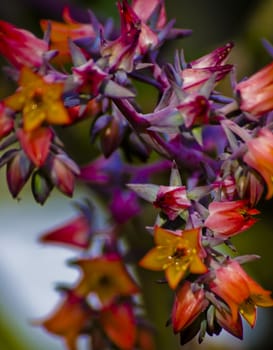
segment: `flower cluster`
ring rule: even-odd
[[[242,316],[253,328],[256,320],[257,307],[272,307],[273,303],[270,291],[264,289],[245,272],[242,265],[255,259],[256,255],[239,255],[231,241],[233,237],[247,230],[254,225],[260,212],[256,208],[261,198],[270,199],[273,195],[273,62],[245,80],[236,81],[234,65],[227,62],[234,43],[229,42],[207,54],[189,62],[177,50],[173,63],[164,63],[158,58],[162,47],[167,41],[191,35],[191,30],[174,28],[174,20],[168,22],[164,1],[120,0],[117,5],[120,16],[120,26],[115,28],[112,21],[101,22],[90,12],[90,22],[78,23],[66,7],[63,13],[63,23],[43,19],[40,24],[45,36],[41,39],[7,22],[0,21],[0,52],[10,66],[6,71],[17,87],[14,93],[0,101],[0,167],[6,167],[7,182],[11,195],[16,199],[29,179],[34,198],[40,205],[46,201],[54,187],[66,195],[72,197],[76,181],[81,182],[91,193],[86,202],[76,204],[79,214],[67,222],[44,233],[39,241],[44,244],[61,244],[80,251],[81,255],[69,264],[80,270],[80,276],[73,286],[59,286],[62,301],[47,318],[36,323],[51,333],[64,338],[66,349],[77,350],[78,338],[83,335],[89,337],[92,349],[152,350],[156,349],[155,331],[148,321],[141,293],[146,293],[138,279],[138,273],[142,268],[161,272],[173,298],[173,304],[167,324],[180,336],[181,344],[185,344],[197,335],[200,343],[206,335],[218,335],[223,329],[236,337],[243,339]],[[90,120],[90,138],[94,151],[87,164],[79,165],[69,154],[59,135],[84,120]],[[136,249],[126,234],[126,225],[136,217],[147,202],[153,207],[155,216],[153,225],[147,227],[148,234],[152,236],[155,244],[147,251]],[[137,102],[137,80],[154,88],[158,95],[156,106],[147,114]],[[217,90],[218,83],[230,75],[232,96],[226,96]],[[103,220],[97,220],[100,210],[104,211]]]

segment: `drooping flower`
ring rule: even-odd
[[[26,132],[22,129],[18,129],[16,133],[17,136],[22,148],[31,161],[38,167],[41,167],[44,163],[48,155],[51,142],[53,135],[53,133],[51,129],[47,127],[39,127],[30,132]]]
[[[104,331],[108,337],[119,349],[124,350],[128,350],[133,349],[134,344],[136,340],[136,321],[133,308],[131,304],[127,302],[123,303],[114,303],[102,310],[99,315],[99,321]]]
[[[61,99],[63,91],[63,83],[49,83],[45,81],[43,77],[31,71],[31,69],[24,67],[21,71],[19,82],[20,88],[12,95],[6,98],[5,101],[6,106],[18,112],[22,112],[23,122],[23,127],[26,132],[32,131],[40,126],[44,122],[51,124],[59,124],[63,125],[69,123],[70,119]]]
[[[208,208],[209,210],[209,215],[205,221],[204,225],[213,231],[215,237],[222,238],[228,238],[241,232],[246,230],[258,221],[252,216],[259,214],[258,209],[250,208],[246,200],[238,200],[236,201],[227,201],[217,202],[215,201],[210,203]]]
[[[257,136],[247,141],[247,151],[244,156],[243,159],[250,167],[255,169],[264,179],[267,185],[267,192],[266,199],[270,199],[273,195],[273,180],[272,182],[273,174],[273,133],[269,129],[261,128]]]
[[[270,63],[259,71],[247,79],[242,81],[236,85],[236,90],[239,95],[239,101],[241,110],[247,112],[254,114],[252,115],[260,116],[268,111],[272,110],[273,106],[273,67],[273,63]]]
[[[77,339],[84,330],[89,323],[91,324],[92,316],[92,311],[85,300],[81,297],[77,296],[73,291],[74,290],[69,290],[64,293],[66,294],[54,311],[49,317],[44,320],[40,322],[34,322],[34,324],[39,325],[46,329],[50,333],[63,337],[65,341],[68,350],[77,350]]]
[[[24,66],[31,67],[40,67],[43,62],[43,57],[44,53],[48,50],[48,45],[45,41],[38,38],[28,31],[23,29],[20,29],[7,22],[0,20],[0,54],[4,56],[7,60],[17,68],[20,69]]]
[[[200,315],[200,313],[204,311],[209,304],[207,299],[205,299],[205,293],[203,288],[196,289],[196,291],[193,291],[191,283],[189,281],[185,281],[181,287],[176,294],[174,303],[173,305],[171,319],[174,332],[177,333],[186,328]]]
[[[207,268],[203,261],[206,254],[201,244],[201,235],[200,228],[181,231],[182,230],[172,231],[156,226],[154,232],[154,238],[156,246],[149,251],[139,262],[140,266],[151,270],[158,271],[164,270],[165,272],[166,278],[171,288],[175,289],[184,276],[188,273],[201,274],[207,272]]]
[[[188,198],[186,188],[185,186],[159,186],[155,201],[154,200],[153,204],[156,208],[160,208],[168,217],[170,220],[174,220],[180,213],[191,206],[191,202]]]
[[[138,292],[140,290],[127,270],[126,267],[119,256],[115,254],[109,254],[94,258],[85,258],[79,259],[74,263],[81,268],[83,274],[74,291],[79,295],[86,296],[91,293],[95,293],[103,306],[108,305],[113,302],[116,297],[123,296],[129,296]]]
[[[229,307],[232,315],[232,320],[236,322],[239,316],[239,313],[244,317],[251,327],[254,327],[256,319],[257,306],[264,307],[269,307],[273,306],[273,300],[270,296],[271,292],[264,289],[257,283],[243,270],[238,262],[234,260],[228,259],[223,265],[216,267],[214,271],[216,277],[210,281],[209,286],[212,292],[225,301]]]

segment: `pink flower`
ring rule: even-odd
[[[205,221],[204,225],[214,232],[215,237],[222,238],[226,239],[241,232],[246,230],[252,226],[257,220],[251,216],[259,214],[258,210],[248,207],[248,202],[244,200],[238,200],[236,201],[213,202],[208,206],[209,211],[209,215]]]
[[[247,142],[247,151],[243,159],[248,165],[256,170],[264,179],[267,185],[267,190],[268,190],[266,198],[269,199],[273,196],[273,184],[272,180],[273,172],[273,133],[269,130],[263,127],[259,132],[258,136],[248,141]]]
[[[189,208],[191,205],[191,201],[187,197],[187,192],[185,186],[159,186],[159,189],[157,193],[156,198],[153,204],[156,208],[160,208],[168,217],[170,220],[174,220],[183,210]]]
[[[43,40],[37,38],[30,32],[26,30],[17,28],[9,23],[4,21],[0,20],[0,53],[12,64],[19,69],[23,66],[33,67],[37,67],[41,66],[43,59],[43,55],[48,49],[47,43]]]

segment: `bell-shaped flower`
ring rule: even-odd
[[[65,292],[66,294],[49,317],[42,321],[35,321],[33,325],[39,325],[46,329],[49,332],[53,334],[58,336],[63,337],[68,350],[77,350],[77,339],[85,329],[87,325],[92,323],[93,316],[92,311],[85,300],[82,297],[78,296],[71,290]]]
[[[268,111],[272,110],[273,106],[273,67],[273,62],[272,62],[253,75],[249,78],[240,82],[236,86],[236,90],[239,96],[239,101],[241,110],[252,114],[256,116],[260,116]]]
[[[40,21],[40,25],[43,31],[46,32],[50,26],[50,50],[58,50],[58,55],[54,59],[54,63],[65,63],[71,61],[69,45],[69,40],[86,39],[94,39],[96,36],[96,32],[93,27],[91,23],[82,23],[78,22],[71,17],[68,7],[65,7],[62,14],[64,22],[60,22],[56,21],[43,19]]]
[[[108,254],[103,256],[92,258],[85,258],[79,259],[72,263],[82,268],[82,277],[75,288],[75,292],[79,295],[86,296],[94,292],[103,306],[109,305],[111,303],[119,296],[129,296],[139,292],[139,288],[138,287],[129,273],[121,258],[115,254]]]
[[[50,124],[59,124],[63,125],[69,123],[70,119],[68,114],[63,104],[62,98],[63,90],[63,82],[50,83],[46,82],[44,78],[37,74],[31,71],[31,69],[25,67],[21,71],[19,82],[20,88],[12,95],[6,98],[4,102],[6,106],[17,112],[22,112],[24,130],[28,132],[38,128],[42,123],[46,122]]]
[[[240,339],[244,338],[243,337],[243,326],[241,317],[240,314],[236,320],[234,320],[231,314],[224,308],[221,308],[219,311],[216,307],[215,312],[215,319],[220,326],[228,332],[234,336]]]
[[[159,208],[167,215],[170,220],[175,220],[177,216],[181,214],[183,211],[191,206],[191,202],[187,196],[187,191],[185,186],[159,186],[158,191],[156,195],[156,199],[153,201],[153,205],[157,208]]]
[[[273,300],[270,296],[271,292],[264,289],[257,283],[245,272],[237,261],[228,259],[225,263],[214,268],[215,278],[210,281],[209,286],[212,292],[222,299],[229,307],[232,316],[232,320],[236,322],[239,316],[239,313],[244,317],[251,327],[254,327],[256,320],[256,312],[257,306],[264,307],[269,307],[273,306]]]
[[[20,29],[7,22],[0,20],[0,54],[4,56],[9,62],[17,68],[20,69],[24,66],[31,67],[40,67],[43,62],[43,57],[44,53],[48,50],[48,45],[45,41],[38,38],[28,31],[23,29]]]
[[[272,180],[273,174],[273,132],[266,128],[261,128],[257,136],[246,142],[247,150],[243,158],[243,159],[250,167],[254,169],[262,176],[265,181],[267,185],[267,193],[266,198],[269,199],[273,196],[273,184]]]
[[[123,303],[114,303],[107,307],[102,310],[99,314],[99,322],[107,336],[120,350],[126,350],[133,349],[136,339],[136,320],[134,315],[134,311],[132,306],[128,301]]]
[[[252,216],[259,214],[258,209],[250,208],[246,200],[238,200],[236,201],[227,201],[217,202],[215,201],[210,203],[208,208],[209,212],[209,216],[205,219],[204,225],[213,231],[215,237],[220,238],[226,239],[250,228],[257,220]]]
[[[176,293],[176,294],[172,310],[171,320],[174,332],[177,333],[186,328],[206,309],[209,303],[205,297],[205,293],[203,288],[193,290],[192,284],[188,281],[185,281],[181,287]]]
[[[21,146],[24,151],[29,158],[34,164],[35,166],[40,167],[43,165],[48,155],[50,146],[51,145],[51,141],[53,137],[53,133],[51,129],[47,127],[40,127],[29,132],[26,132],[22,129],[18,129],[16,133]]]
[[[177,287],[179,283],[188,273],[201,274],[207,272],[207,268],[203,261],[206,253],[201,244],[201,233],[200,228],[191,229],[182,231],[182,230],[173,231],[162,228],[163,227],[156,226],[154,232],[154,239],[156,246],[149,251],[141,260],[139,263],[141,267],[156,271],[165,271],[165,275],[169,285],[173,290]]]

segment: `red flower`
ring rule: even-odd
[[[90,239],[91,231],[90,224],[87,218],[83,215],[80,215],[75,218],[58,227],[43,234],[39,240],[43,243],[51,243],[62,244],[85,249],[89,247],[90,243]]]
[[[30,32],[26,30],[17,28],[9,23],[4,21],[0,20],[0,53],[12,64],[19,69],[23,66],[34,67],[38,67],[42,65],[43,59],[43,55],[48,49],[47,43],[43,40],[37,38]]]
[[[214,232],[215,237],[224,238],[228,238],[241,232],[246,230],[256,223],[257,219],[253,218],[253,215],[259,214],[258,210],[248,207],[248,202],[244,200],[238,200],[236,201],[232,201],[214,202],[210,203],[209,208],[209,215],[205,221],[204,225]]]

